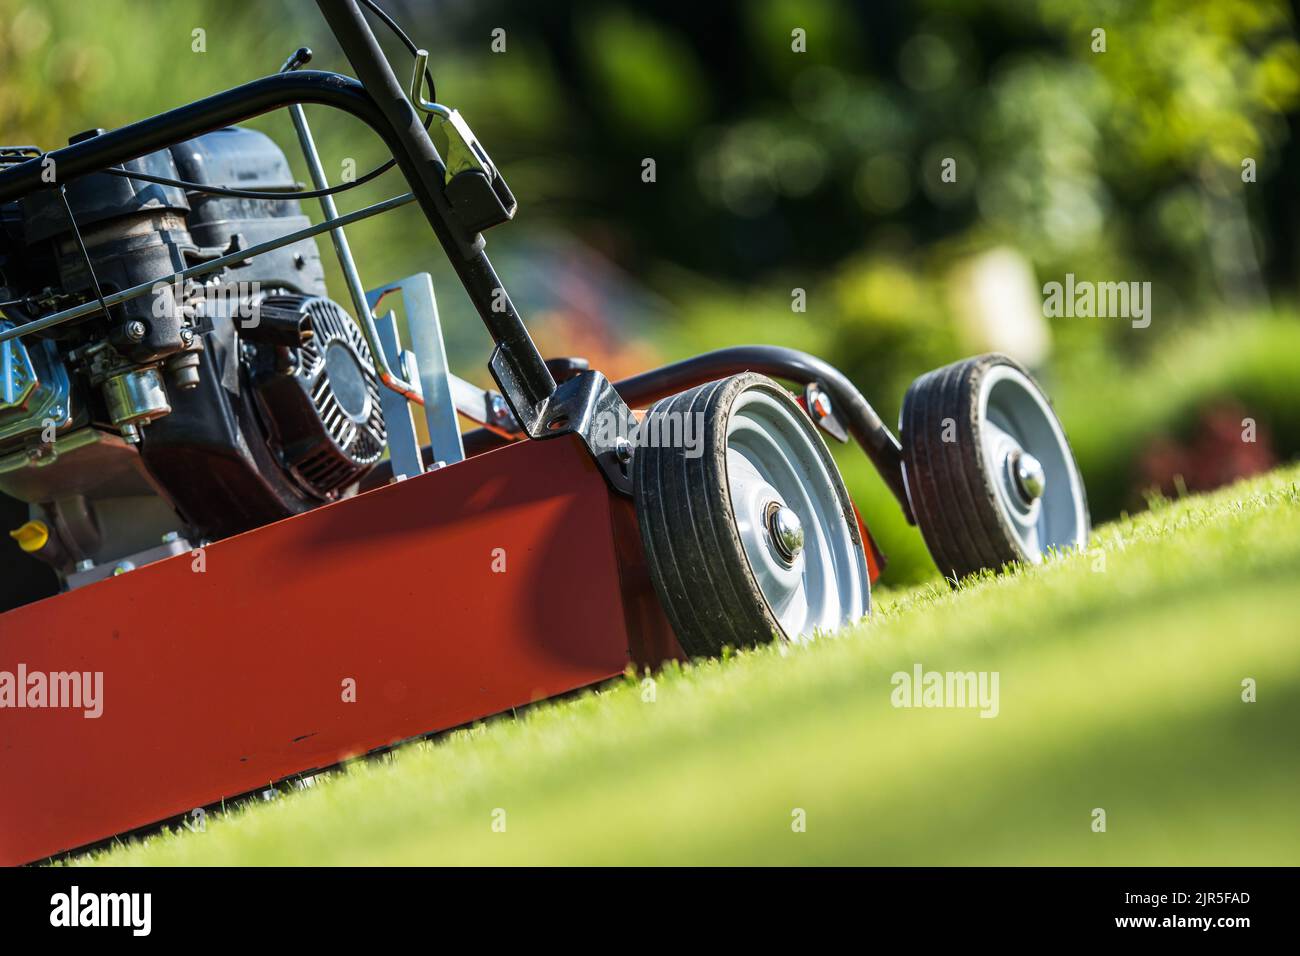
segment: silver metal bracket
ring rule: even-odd
[[[394,476],[414,477],[424,472],[424,463],[410,403],[405,397],[390,389],[380,389],[380,400],[386,427],[389,453]],[[398,369],[404,378],[413,383],[419,382],[415,372],[417,365],[414,354],[402,348],[395,314],[391,311],[375,319],[379,341],[391,366]]]
[[[465,456],[459,426],[443,339],[431,277],[428,273],[420,273],[366,292],[366,303],[372,311],[384,296],[393,292],[401,292],[424,404],[424,412],[434,459],[450,465],[464,460]],[[394,461],[395,474],[400,473]]]
[[[818,382],[810,382],[804,388],[804,399],[806,411],[816,425],[841,443],[848,443],[850,436],[845,426],[836,415],[829,393]]]

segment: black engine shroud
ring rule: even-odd
[[[140,429],[140,461],[196,539],[217,539],[307,510],[346,492],[379,458],[386,442],[373,363],[354,322],[325,296],[324,273],[315,241],[307,239],[252,258],[219,274],[219,288],[240,301],[235,314],[204,308],[187,329],[175,310],[159,310],[155,296],[142,296],[54,333],[61,350],[68,351],[102,338],[129,362],[165,364],[178,354],[197,364],[197,384],[168,388],[171,411]],[[252,246],[309,225],[296,199],[229,197],[97,173],[69,182],[65,193],[103,293],[163,280],[192,264]],[[95,297],[94,285],[58,192],[43,191],[0,207],[0,279],[11,296],[56,296],[45,308]],[[204,185],[267,192],[299,190],[283,153],[266,135],[249,129],[229,126],[125,164],[128,170]],[[84,380],[77,383],[94,423],[106,422],[98,392]],[[307,334],[296,344],[275,335],[285,321],[299,321]],[[124,332],[133,321],[147,330],[141,338]],[[266,322],[248,321],[247,308]]]

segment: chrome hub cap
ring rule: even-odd
[[[776,500],[767,505],[767,528],[773,547],[777,554],[787,565],[791,565],[804,548],[804,532],[802,524],[794,511]]]
[[[1042,464],[1032,455],[1022,450],[1009,455],[1007,459],[1007,469],[1016,489],[1024,502],[1028,504],[1040,498],[1045,490],[1046,478]]]
[[[733,407],[728,424],[726,463],[728,488],[739,537],[758,586],[785,634],[796,641],[834,630],[858,620],[868,612],[869,592],[865,554],[852,538],[833,475],[802,424],[792,416],[800,414],[760,391],[743,392]]]
[[[1088,522],[1082,483],[1064,435],[1053,411],[1034,384],[1015,368],[1000,366],[991,369],[981,383],[980,397],[982,454],[987,474],[991,476],[999,500],[1023,552],[1026,561],[1040,563],[1047,551],[1086,545]]]

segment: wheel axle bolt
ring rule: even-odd
[[[802,552],[805,542],[804,530],[797,514],[787,506],[772,501],[767,508],[768,531],[779,555],[788,563],[793,563],[794,559]]]
[[[1030,503],[1039,499],[1045,490],[1045,472],[1039,460],[1029,453],[1021,451],[1013,454],[1010,465],[1017,489],[1023,498]]]

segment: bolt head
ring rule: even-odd
[[[805,543],[805,533],[798,515],[790,508],[784,504],[772,503],[776,506],[769,506],[768,531],[779,555],[791,564],[802,551]]]
[[[812,410],[817,418],[826,418],[831,414],[833,409],[829,397],[823,392],[817,391],[812,398]]]
[[[127,337],[135,341],[139,341],[143,339],[147,332],[145,324],[140,321],[136,320],[127,323],[125,330]]]
[[[1045,491],[1046,476],[1041,462],[1031,454],[1022,451],[1015,455],[1011,468],[1017,489],[1023,498],[1030,503],[1039,499]]]

